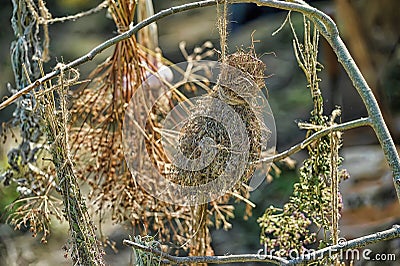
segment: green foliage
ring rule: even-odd
[[[7,187],[2,187],[4,186],[0,185],[0,223],[4,223],[5,221],[5,219],[9,213],[6,209],[6,205],[7,206],[18,197],[18,193],[16,189],[16,185],[14,184]]]
[[[261,230],[261,242],[266,245],[267,250],[274,251],[278,255],[288,255],[293,249],[301,253],[317,241],[317,234],[311,230],[312,225],[316,226],[319,232],[321,229],[324,234],[323,244],[330,242],[330,235],[337,234],[332,226],[332,216],[337,210],[333,210],[333,202],[337,200],[338,195],[334,196],[332,192],[337,184],[333,179],[337,177],[337,172],[342,159],[332,160],[338,157],[338,150],[340,146],[340,134],[332,133],[317,140],[308,147],[308,157],[303,162],[299,170],[299,182],[294,184],[294,190],[289,200],[282,209],[270,206],[258,220]],[[304,72],[308,82],[314,106],[308,123],[299,123],[300,129],[307,129],[307,136],[333,125],[336,117],[340,115],[340,110],[334,110],[330,119],[323,114],[323,99],[319,87],[318,73],[321,69],[321,65],[317,62],[318,42],[319,34],[315,27],[312,35],[310,21],[304,20],[304,43],[300,44],[295,31],[288,16],[295,38],[294,43],[294,51],[300,67]],[[339,140],[333,143],[333,138]]]
[[[265,243],[269,249],[284,250],[288,253],[292,250],[302,251],[308,246],[316,241],[316,234],[309,231],[312,224],[325,231],[329,231],[331,223],[331,191],[330,182],[331,160],[331,152],[338,152],[331,150],[330,141],[331,136],[329,135],[320,139],[309,148],[308,153],[309,157],[304,160],[302,166],[299,171],[299,182],[294,185],[294,190],[289,202],[284,205],[283,209],[277,208],[272,206],[267,209],[264,214],[258,221],[261,228],[261,242]],[[326,117],[321,117],[322,119],[326,121]]]

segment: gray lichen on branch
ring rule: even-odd
[[[58,79],[57,90],[52,89],[51,83],[44,83],[43,90],[47,93],[42,93],[37,100],[39,110],[43,117],[44,121],[44,131],[46,135],[55,169],[64,205],[64,216],[69,223],[71,236],[70,241],[71,257],[75,264],[82,265],[104,265],[103,254],[95,233],[95,228],[88,212],[85,201],[81,195],[80,188],[74,169],[74,165],[71,158],[68,136],[68,126],[69,112],[67,106],[67,94],[69,87],[75,83],[79,78],[79,74],[75,69],[70,69],[68,73],[72,73],[73,77],[69,79],[65,77],[64,71],[61,71]],[[53,94],[57,91],[58,97]],[[62,68],[61,64],[58,68]],[[58,99],[58,104],[55,99]]]

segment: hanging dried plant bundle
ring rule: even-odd
[[[98,207],[98,212],[102,217],[107,208],[112,208],[112,219],[116,222],[128,221],[141,231],[148,233],[157,233],[161,240],[182,243],[186,240],[190,218],[189,208],[175,206],[159,201],[142,189],[136,182],[136,177],[131,175],[125,161],[122,144],[122,126],[126,107],[132,96],[148,75],[155,72],[160,64],[157,55],[149,54],[133,37],[116,45],[113,55],[95,69],[90,75],[91,81],[76,92],[71,111],[73,124],[71,131],[72,146],[79,176],[92,187],[90,198]],[[112,1],[110,5],[110,12],[119,30],[123,31],[129,28],[129,24],[133,21],[136,6],[136,2],[126,1]],[[138,160],[143,160],[142,155],[138,155]],[[150,171],[143,174],[151,175]]]
[[[185,157],[191,160],[204,159],[197,165],[188,164],[183,168],[172,165],[168,178],[179,185],[188,186],[194,186],[206,184],[222,176],[229,164],[240,165],[239,161],[230,160],[233,154],[241,151],[246,143],[240,142],[234,148],[231,144],[231,134],[241,134],[247,138],[250,149],[244,172],[240,181],[247,182],[254,172],[255,168],[251,163],[259,159],[261,151],[261,126],[254,109],[243,97],[250,97],[264,87],[263,73],[265,69],[265,64],[255,56],[254,48],[248,52],[241,50],[229,56],[227,62],[229,66],[221,69],[218,84],[210,90],[209,97],[205,97],[196,102],[195,107],[188,121],[179,133],[179,148]],[[240,132],[234,127],[227,129],[223,121],[232,121],[232,114],[238,114],[238,122],[244,122],[246,132]],[[207,158],[213,157],[213,162],[207,162]],[[224,105],[228,105],[232,110],[228,111]],[[212,117],[213,114],[218,114],[218,119]],[[232,67],[236,67],[244,72],[236,70]],[[254,75],[258,82],[256,87]],[[215,187],[217,192],[221,187]]]
[[[147,61],[147,55],[136,42],[135,37],[117,43],[112,56],[94,70],[89,77],[91,81],[77,91],[71,110],[72,116],[71,140],[80,176],[93,188],[91,198],[96,200],[101,206],[104,204],[111,205],[113,209],[113,218],[118,221],[123,221],[130,215],[127,210],[135,204],[130,199],[132,192],[135,188],[132,177],[125,164],[122,148],[122,122],[124,115],[124,110],[132,95],[145,77],[144,63],[154,70],[152,63]],[[128,29],[130,24],[134,19],[136,3],[128,1],[110,1],[109,11],[119,31],[122,32]],[[138,200],[136,204],[140,204],[146,197],[137,192]]]
[[[237,52],[228,55],[226,63],[231,66],[237,68],[243,72],[248,74],[254,81],[257,85],[258,89],[262,89],[265,88],[265,73],[266,67],[265,63],[261,60],[257,54],[256,55],[254,44],[254,39],[251,46],[246,50],[240,48]]]
[[[339,171],[342,160],[339,156],[339,150],[341,146],[341,133],[333,131],[317,140],[307,148],[309,157],[305,159],[299,170],[299,182],[294,185],[294,191],[289,200],[282,209],[270,206],[258,220],[261,228],[261,241],[270,250],[284,250],[288,255],[292,249],[301,253],[317,242],[317,233],[310,230],[313,224],[324,238],[320,241],[320,247],[332,244],[337,244],[339,234],[338,225],[342,206],[340,201],[339,182],[347,177],[345,170]],[[341,114],[340,108],[333,110],[330,117],[324,115],[323,100],[319,84],[320,80],[318,76],[321,66],[317,59],[318,51],[319,32],[308,19],[304,17],[304,42],[300,43],[290,19],[290,13],[287,17],[293,32],[294,38],[293,44],[296,58],[307,79],[309,89],[314,104],[309,122],[298,124],[299,128],[308,130],[307,136],[331,126],[335,125],[335,121]],[[319,261],[324,265],[339,265],[339,261],[333,256]]]
[[[48,142],[50,145],[50,154],[54,165],[60,192],[64,203],[63,215],[69,223],[71,239],[68,240],[70,247],[66,249],[70,251],[73,262],[80,265],[104,265],[103,254],[95,233],[95,228],[87,209],[86,204],[81,195],[80,189],[74,169],[74,165],[71,158],[67,127],[68,123],[69,115],[67,108],[67,93],[70,86],[75,84],[79,78],[79,72],[71,68],[68,74],[61,72],[56,86],[52,86],[51,82],[44,84],[43,89],[36,94],[36,99],[39,105],[39,111],[44,120],[44,127]]]
[[[209,137],[214,139],[218,148],[218,155],[214,157],[214,162],[209,166],[198,173],[193,171],[189,176],[179,172],[177,176],[181,178],[178,182],[189,181],[199,183],[206,179],[208,182],[223,175],[223,171],[231,164],[239,165],[243,173],[232,189],[236,195],[240,195],[244,199],[248,199],[250,196],[246,185],[254,173],[256,165],[250,163],[259,160],[261,154],[262,130],[269,130],[261,127],[259,119],[256,114],[257,109],[246,101],[246,96],[252,96],[257,94],[257,90],[264,88],[264,78],[265,64],[255,56],[254,48],[247,52],[241,50],[228,56],[226,62],[228,65],[239,69],[243,71],[239,76],[234,76],[239,72],[233,71],[231,67],[222,67],[218,83],[213,89],[209,96],[216,98],[229,105],[239,117],[239,120],[244,123],[245,129],[244,133],[247,137],[248,141],[246,148],[249,152],[244,165],[239,161],[232,161],[233,153],[237,153],[243,151],[243,141],[238,145],[232,145],[222,124],[212,121],[208,118],[199,119],[195,119],[189,122],[187,127],[184,132],[180,143],[183,149],[189,150],[189,153],[194,150],[186,143],[193,144],[193,136],[200,136],[198,128],[203,132],[208,132],[201,137]],[[206,241],[210,240],[207,226],[209,217],[208,213],[200,211],[207,206],[199,207],[198,213],[202,215],[197,218],[200,222],[199,231],[204,233],[202,237]],[[217,200],[219,206],[227,204],[232,193]],[[214,109],[215,107],[211,106],[205,102],[202,106],[205,109],[209,108]],[[251,215],[251,205],[247,205],[246,211],[248,215]],[[235,124],[230,116],[220,118],[224,120],[230,121]],[[237,134],[239,133],[231,130],[230,134]],[[208,174],[208,179],[204,178],[204,173]],[[255,81],[257,81],[257,86],[253,86]],[[205,247],[211,244],[206,242]],[[205,110],[198,111],[205,113]],[[228,178],[233,178],[229,174]],[[196,241],[200,242],[201,238]],[[213,205],[217,208],[217,204]]]

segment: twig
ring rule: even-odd
[[[361,237],[351,240],[342,242],[336,245],[333,245],[304,255],[294,259],[288,261],[288,265],[294,265],[303,264],[306,262],[310,262],[314,261],[319,260],[324,257],[330,256],[334,254],[337,254],[345,250],[361,248],[374,243],[382,241],[394,239],[400,237],[400,225],[395,225],[390,229]]]
[[[248,262],[267,262],[272,263],[278,265],[284,265],[288,264],[288,260],[277,256],[268,255],[250,254],[237,255],[215,256],[194,256],[184,257],[174,256],[153,248],[145,246],[129,240],[124,240],[123,243],[128,246],[148,252],[152,253],[160,257],[160,259],[165,259],[171,263],[184,264],[186,265],[192,263],[215,263],[219,264],[239,262],[243,263]]]
[[[102,10],[108,6],[108,0],[105,0],[97,6],[89,10],[72,15],[69,15],[64,17],[60,17],[48,19],[45,19],[40,22],[43,24],[52,24],[58,22],[64,22],[70,20],[76,20],[85,16],[86,16],[97,13],[98,12]]]
[[[199,256],[185,257],[173,256],[156,249],[139,244],[129,240],[124,240],[123,243],[128,246],[148,252],[152,253],[160,257],[163,263],[171,264],[172,263],[184,264],[193,263],[214,263],[219,264],[239,262],[243,263],[248,262],[267,262],[279,265],[297,265],[322,259],[323,258],[337,254],[346,250],[360,248],[380,241],[391,240],[400,236],[400,226],[394,224],[393,228],[347,241],[341,241],[339,244],[330,246],[313,252],[304,252],[302,256],[289,260],[281,257],[264,254],[247,254],[237,255],[215,256]]]
[[[327,135],[333,131],[344,131],[358,127],[372,125],[370,118],[360,118],[358,119],[329,127],[328,127],[313,134],[309,137],[305,139],[300,143],[299,143],[285,151],[270,157],[263,158],[253,163],[254,164],[265,162],[267,163],[279,161],[285,158],[298,152],[303,149],[309,145],[314,141],[322,137]]]

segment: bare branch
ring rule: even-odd
[[[300,0],[289,0],[285,1],[273,0],[230,0],[229,3],[254,3],[260,6],[265,6],[291,11],[295,11],[301,13],[305,15],[318,25],[320,31],[329,35],[339,35],[338,30],[335,24],[331,18],[321,11],[309,5],[305,2]]]
[[[335,24],[329,16],[318,10],[310,6],[302,0],[289,0],[291,3],[280,1],[258,0],[248,0],[242,1],[238,0],[234,0],[230,2],[251,2],[261,6],[266,6],[300,12],[313,21],[330,45],[337,56],[339,61],[352,81],[355,88],[362,99],[366,108],[371,121],[371,125],[375,132],[383,150],[387,161],[392,171],[393,175],[394,183],[398,199],[400,202],[400,159],[396,147],[381,113],[379,106],[373,93],[342,40]]]
[[[383,150],[387,161],[392,171],[395,187],[399,201],[400,201],[400,159],[394,143],[383,117],[378,104],[371,89],[368,85],[346,47],[339,35],[335,35],[331,36],[324,36],[332,47],[337,56],[339,61],[342,65],[352,81],[354,86],[357,90],[365,105],[369,116],[371,118],[372,126],[375,132]]]
[[[173,256],[156,249],[139,244],[129,240],[124,240],[123,243],[128,246],[148,252],[152,253],[160,257],[163,263],[170,264],[175,263],[179,264],[200,263],[212,263],[221,264],[239,262],[243,263],[250,262],[267,262],[279,265],[297,265],[322,259],[329,256],[342,252],[346,250],[360,248],[380,241],[391,240],[400,236],[400,225],[394,225],[393,228],[347,241],[343,241],[339,244],[330,246],[313,252],[308,253],[304,252],[304,255],[294,259],[288,260],[281,257],[264,254],[247,254],[237,255],[215,256],[197,256],[185,257]]]
[[[124,240],[123,243],[128,246],[132,246],[133,248],[142,250],[148,252],[152,253],[160,257],[160,259],[166,259],[170,263],[186,264],[195,263],[214,263],[221,264],[239,262],[243,263],[248,262],[265,262],[272,263],[278,265],[285,265],[289,263],[286,259],[276,256],[257,254],[230,255],[222,256],[193,256],[185,257],[173,256],[156,249],[150,247],[144,246],[135,242],[128,240]]]
[[[255,164],[262,162],[266,162],[267,163],[279,161],[285,158],[298,152],[303,149],[309,145],[314,141],[322,137],[327,135],[333,131],[344,131],[355,128],[363,126],[371,126],[371,118],[361,118],[355,120],[336,125],[329,127],[314,133],[309,137],[305,139],[300,143],[299,143],[285,151],[270,157],[264,158],[252,163]]]
[[[333,245],[305,255],[295,259],[289,260],[288,265],[296,265],[314,261],[319,260],[325,257],[332,256],[333,254],[337,254],[344,250],[355,249],[367,246],[368,245],[382,241],[394,239],[400,237],[400,226],[395,224],[392,228],[387,230],[368,235],[351,240],[342,242],[336,245]]]
[[[97,6],[89,10],[83,12],[77,13],[79,14],[69,15],[64,17],[60,17],[48,19],[43,20],[41,23],[46,24],[52,24],[58,22],[63,22],[71,20],[76,20],[85,16],[91,15],[96,13],[102,10],[108,6],[108,0],[105,0]]]
[[[193,9],[215,5],[223,0],[207,0],[203,1],[195,2],[173,7],[163,10],[143,21],[133,26],[127,31],[112,38],[102,43],[94,48],[88,53],[65,65],[63,69],[57,69],[47,74],[8,98],[0,104],[0,111],[12,103],[18,98],[26,94],[43,83],[55,77],[60,74],[60,71],[64,71],[78,66],[93,59],[96,56],[108,48],[121,41],[130,38],[141,29],[167,16]],[[305,5],[295,3],[291,3],[283,1],[269,0],[231,0],[230,3],[255,3],[272,7],[301,12],[307,14],[311,17],[316,17],[323,21],[326,28],[325,31],[335,33],[337,32],[335,25],[331,19],[322,12],[315,8]]]

